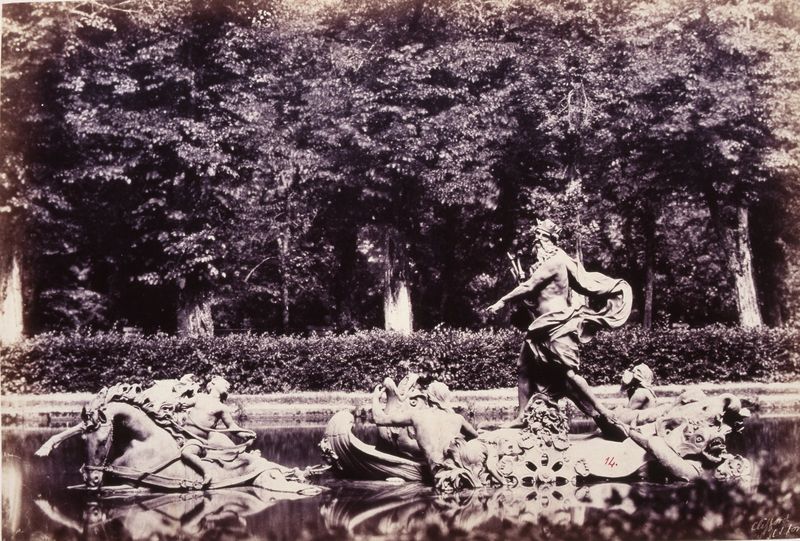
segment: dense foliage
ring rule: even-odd
[[[170,332],[196,306],[212,306],[217,328],[265,331],[351,330],[380,326],[382,282],[391,279],[409,283],[417,327],[486,325],[483,308],[511,283],[505,252],[530,250],[524,233],[536,217],[551,216],[565,225],[564,245],[594,268],[629,279],[637,293],[637,318],[649,322],[735,322],[741,309],[741,254],[751,238],[760,310],[772,325],[796,318],[798,291],[797,179],[800,133],[798,6],[793,1],[639,0],[552,2],[365,0],[341,3],[294,0],[138,2],[102,2],[13,4],[3,8],[2,163],[0,167],[0,214],[6,231],[0,252],[16,242],[22,252],[28,331],[129,326]]]
[[[231,381],[236,393],[255,393],[318,390],[369,391],[386,376],[398,378],[413,370],[436,378],[456,389],[488,389],[516,385],[516,356],[521,343],[521,335],[511,332],[439,330],[406,336],[378,331],[304,337],[243,334],[212,338],[182,338],[162,334],[148,336],[113,333],[81,334],[44,334],[1,350],[4,392],[97,391],[101,386],[123,381],[138,381],[146,385],[155,379],[178,377],[187,372],[203,377],[220,373]],[[658,384],[737,381],[788,381],[800,378],[800,332],[785,329],[749,330],[712,326],[703,328],[666,330],[650,333],[633,328],[602,334],[583,348],[583,371],[591,384],[617,383],[621,372],[634,363],[647,362],[654,370]]]

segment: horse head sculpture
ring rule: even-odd
[[[102,484],[106,465],[110,457],[113,440],[113,419],[108,419],[105,408],[99,408],[90,412],[84,407],[81,413],[81,418],[83,425],[83,431],[80,437],[84,440],[86,447],[85,463],[81,466],[81,473],[86,486],[94,489],[99,488]]]

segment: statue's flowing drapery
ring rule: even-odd
[[[557,373],[564,367],[577,370],[580,366],[579,345],[589,341],[598,330],[619,327],[627,321],[632,307],[632,291],[630,285],[624,280],[611,278],[599,272],[587,272],[581,263],[572,260],[573,265],[569,266],[570,287],[576,292],[592,300],[600,299],[606,301],[604,307],[598,310],[593,309],[587,304],[577,307],[571,306],[562,310],[546,313],[536,318],[528,327],[524,347],[529,347],[534,356],[537,368],[534,382],[540,391],[557,396],[562,395],[559,388],[562,379]]]

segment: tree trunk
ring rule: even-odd
[[[570,291],[569,301],[571,306],[576,309],[580,308],[586,304],[586,297],[574,290]],[[578,219],[578,229],[576,230],[575,247],[575,259],[583,266],[583,259],[579,217]]]
[[[335,250],[338,255],[338,271],[335,284],[334,293],[337,310],[337,324],[344,328],[350,327],[353,320],[353,291],[357,289],[355,276],[356,266],[358,259],[358,232],[355,227],[349,226],[337,235],[335,242]]]
[[[453,280],[449,278],[453,275],[456,264],[456,245],[455,240],[448,240],[443,243],[442,250],[439,257],[441,280],[439,288],[440,294],[438,306],[439,314],[438,318],[441,322],[452,325],[455,314],[451,314],[450,303],[453,293]],[[449,232],[458,231],[457,218],[457,210],[450,208],[446,208],[443,212],[443,231]]]
[[[212,298],[210,294],[195,294],[182,291],[180,298],[180,303],[177,314],[177,331],[180,336],[193,337],[214,336],[214,324],[211,310],[212,302]]]
[[[729,229],[725,232],[733,238],[725,243],[733,248],[729,254],[730,266],[733,272],[736,292],[737,307],[739,312],[739,320],[742,327],[761,327],[763,322],[759,307],[754,277],[749,229],[749,216],[748,209],[744,206],[739,206],[736,210],[736,221],[734,229]]]
[[[385,237],[384,310],[385,329],[405,334],[413,333],[413,322],[411,296],[407,281],[407,253],[400,236],[396,231],[389,231]]]
[[[579,204],[582,200],[583,194],[583,188],[582,179],[579,175],[575,164],[569,167],[568,173],[570,178],[567,189],[567,193],[572,195],[573,201]],[[582,241],[582,209],[576,205],[574,209],[575,213],[575,258],[582,266],[583,262]],[[586,297],[573,290],[570,293],[569,301],[572,307],[577,309],[586,304]],[[576,154],[575,158],[577,161],[578,157]]]
[[[745,327],[759,327],[764,325],[758,304],[757,294],[755,285],[749,229],[749,214],[747,208],[743,203],[736,207],[733,213],[723,216],[723,211],[720,207],[713,192],[706,194],[713,221],[722,240],[723,247],[728,260],[728,265],[733,274],[735,295],[740,326]]]
[[[22,339],[24,330],[23,323],[23,302],[21,277],[18,252],[12,248],[10,238],[8,242],[4,242],[3,250],[0,254],[0,344],[12,344]],[[8,235],[3,233],[4,237]]]
[[[644,296],[644,303],[642,324],[644,329],[648,330],[652,329],[654,311],[653,306],[654,285],[655,277],[656,250],[655,241],[656,232],[655,219],[649,216],[645,225],[645,252],[644,256],[645,273]]]
[[[278,238],[281,291],[282,323],[282,330],[288,333],[290,321],[290,307],[289,274],[288,264],[290,245],[289,234],[286,232],[280,234]]]
[[[780,302],[779,298],[769,304],[769,308],[766,315],[767,317],[767,325],[774,327],[780,327],[784,325],[783,315],[781,309]]]

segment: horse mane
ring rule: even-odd
[[[180,428],[183,424],[179,410],[179,401],[177,396],[168,396],[162,392],[166,384],[171,384],[169,379],[155,382],[152,386],[143,389],[139,383],[119,383],[109,387],[103,387],[91,401],[86,409],[89,414],[101,409],[112,402],[123,403],[134,407],[148,416],[155,424],[168,431],[173,437],[184,436],[184,431]]]
[[[135,398],[141,394],[142,388],[140,384],[133,384],[121,383],[108,387],[104,387],[96,394],[85,408],[88,413],[96,412],[111,402],[125,402],[134,405]]]

